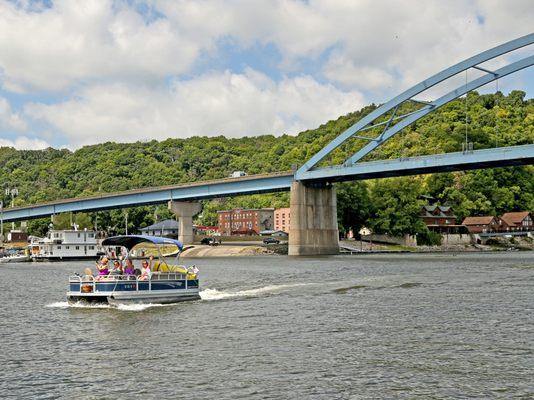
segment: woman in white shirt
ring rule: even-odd
[[[147,280],[151,278],[152,272],[151,270],[152,266],[153,256],[151,256],[149,260],[150,261],[144,260],[143,259],[142,266],[140,280]]]

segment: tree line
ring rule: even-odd
[[[65,149],[21,150],[5,147],[0,148],[0,181],[3,187],[18,187],[19,193],[14,205],[33,204],[72,197],[79,197],[145,187],[175,184],[228,177],[233,171],[241,170],[251,174],[284,171],[302,164],[341,132],[375,109],[376,105],[372,104],[361,109],[294,136],[285,134],[232,138],[222,136],[125,143],[110,142],[84,147],[74,151]],[[422,205],[421,194],[429,195],[453,207],[459,223],[467,215],[496,215],[515,210],[534,210],[534,167],[526,166],[386,179],[337,184],[340,231],[368,226],[376,232],[397,235],[418,233],[423,235],[428,231],[417,216]],[[513,91],[506,95],[469,93],[466,99],[457,99],[411,125],[366,157],[363,161],[461,151],[466,136],[476,149],[534,143],[534,99],[526,99],[523,91]],[[125,232],[125,213],[127,213],[130,232],[172,215],[163,205],[141,207],[56,218],[55,226],[69,226],[72,220],[82,227],[94,226],[119,233]],[[245,196],[204,201],[202,213],[197,218],[197,224],[216,225],[216,210],[238,207],[283,207],[289,205],[289,193]],[[367,143],[355,138],[335,150],[322,164],[339,164]],[[49,217],[28,222],[29,232],[41,236],[50,224]],[[398,113],[412,112],[422,106],[414,103],[404,103]],[[9,204],[10,198],[1,190],[0,199]],[[378,129],[365,132],[369,137],[381,133]],[[390,115],[384,115],[378,122],[387,120]]]

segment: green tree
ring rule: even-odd
[[[421,178],[404,177],[403,178],[375,180],[371,186],[370,198],[375,210],[369,221],[369,224],[373,232],[380,234],[388,234],[394,236],[402,236],[406,234],[415,234],[426,231],[426,226],[419,216],[424,202],[418,198],[422,192]]]
[[[31,234],[38,237],[44,237],[48,231],[49,230],[49,226],[51,222],[50,218],[46,217],[48,218],[41,218],[30,220],[27,223],[27,231]]]
[[[366,224],[373,211],[372,205],[366,183],[362,182],[344,183],[336,185],[337,199],[337,205],[338,223],[340,232],[344,234],[351,229],[357,234],[362,227]]]
[[[243,170],[250,174],[290,170],[295,165],[301,165],[331,140],[352,124],[377,108],[372,104],[361,109],[295,135],[266,135],[231,139],[220,136],[128,143],[105,143],[83,147],[73,152],[67,149],[23,150],[0,147],[0,182],[5,186],[19,188],[19,195],[15,200],[15,205],[36,204],[52,200],[87,196],[152,186],[160,186],[227,177],[235,170]],[[502,93],[488,94],[468,93],[467,104],[463,98],[453,101],[406,128],[367,156],[366,160],[406,157],[445,152],[460,151],[467,131],[468,140],[474,143],[475,149],[534,143],[534,101],[521,91],[513,91],[506,95]],[[468,215],[497,214],[517,210],[534,210],[534,166],[445,174],[436,174],[420,181],[420,191],[428,193],[453,206],[460,218]],[[196,219],[197,223],[215,224],[217,209],[240,207],[281,207],[289,205],[289,197],[287,193],[238,197],[204,202],[204,210]],[[158,219],[174,218],[163,205],[158,207],[144,206],[129,210],[129,231],[153,223],[157,214]],[[124,229],[124,211],[116,210],[90,213],[93,225],[106,228]],[[344,189],[339,189],[340,228],[345,229],[363,218],[359,215],[350,216],[352,198],[365,193],[343,193]],[[355,138],[336,149],[321,165],[341,163],[368,142]],[[402,114],[414,111],[421,106],[407,101],[396,113]],[[30,231],[42,232],[44,223],[30,224]],[[366,130],[366,136],[377,136],[382,127]],[[0,199],[6,204],[10,204],[10,198],[0,189]],[[387,115],[375,122],[388,121]],[[385,207],[388,199],[379,199]]]
[[[93,225],[92,220],[89,214],[85,213],[78,213],[74,215],[74,222],[78,227],[78,229],[92,229]]]
[[[59,230],[72,229],[72,227],[73,217],[71,213],[60,213],[62,214],[57,214],[52,217],[52,221],[54,228],[55,229]]]

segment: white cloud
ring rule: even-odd
[[[29,91],[33,90],[58,91],[89,83],[124,82],[156,83],[168,77],[188,73],[202,54],[214,54],[219,40],[229,38],[237,46],[248,47],[258,43],[275,45],[283,57],[281,68],[296,72],[303,63],[322,62],[321,56],[329,49],[335,49],[322,67],[325,77],[335,83],[358,89],[384,92],[381,82],[385,83],[387,92],[407,87],[467,56],[529,32],[534,11],[530,0],[516,0],[512,3],[493,0],[462,1],[454,0],[446,2],[409,0],[402,3],[376,0],[311,1],[284,0],[251,2],[243,0],[153,0],[148,3],[163,15],[149,21],[128,3],[109,0],[87,0],[82,3],[65,0],[54,1],[53,7],[36,12],[9,2],[0,0],[0,67],[4,88],[13,91]]]
[[[0,97],[0,129],[2,130],[23,131],[27,129],[27,125],[23,118],[17,113],[13,112],[9,103],[4,97]]]
[[[119,142],[171,137],[185,137],[193,135],[224,135],[234,137],[248,135],[294,133],[315,126],[361,107],[364,103],[362,96],[357,91],[342,91],[329,84],[321,84],[309,76],[301,76],[276,82],[265,75],[249,69],[244,75],[227,72],[207,74],[191,80],[173,82],[171,89],[133,86],[121,84],[97,86],[84,90],[79,97],[59,104],[31,104],[26,107],[25,112],[30,117],[47,123],[67,137],[72,147],[111,140]]]
[[[13,147],[17,149],[31,150],[35,150],[44,149],[50,147],[48,143],[42,140],[33,138],[29,138],[25,136],[19,136],[15,140],[11,140],[0,138],[0,147]]]
[[[328,25],[331,21],[323,17],[314,7],[301,1],[289,0],[262,1],[232,0],[223,1],[213,0],[190,1],[162,0],[155,0],[153,4],[176,26],[180,26],[187,35],[205,44],[210,43],[219,38],[230,36],[245,48],[258,42],[265,44],[274,43],[288,59],[305,56],[318,56],[331,42],[331,37],[324,37],[324,33],[330,29]]]
[[[98,80],[134,80],[144,82],[158,80],[172,74],[179,74],[188,70],[198,55],[199,47],[196,43],[180,36],[166,19],[158,19],[147,24],[141,15],[126,6],[115,5],[109,0],[89,0],[82,2],[60,0],[53,2],[53,7],[39,12],[31,12],[10,2],[0,1],[0,69],[3,73],[3,84],[6,89],[14,91],[30,91],[34,90],[55,91],[66,89],[70,86]]]
[[[82,2],[55,0],[50,7],[36,7],[35,3],[0,0],[0,85],[4,92],[17,92],[62,95],[61,101],[28,101],[23,117],[0,100],[0,130],[35,131],[34,126],[23,118],[31,117],[66,138],[70,147],[109,140],[128,141],[148,138],[183,137],[196,134],[237,136],[266,133],[297,132],[317,125],[368,103],[384,101],[412,85],[466,57],[529,32],[534,18],[534,9],[530,0],[501,1],[495,0],[447,1],[323,0],[269,0],[252,2],[247,0],[147,0],[149,9],[156,10],[157,19],[135,11],[140,1],[87,0]],[[276,49],[281,56],[280,65],[268,64],[267,70],[278,67],[277,80],[251,69],[243,73],[221,70],[249,62],[250,53],[240,60],[240,52],[248,48],[258,51],[262,44]],[[223,68],[210,67],[210,59]],[[57,142],[41,133],[46,142]],[[228,45],[232,48],[229,54],[222,54]],[[433,99],[438,90],[427,94]]]
[[[434,1],[404,1],[401,6],[394,2],[384,1],[312,2],[311,7],[315,7],[320,14],[331,23],[332,30],[326,33],[337,46],[323,67],[324,75],[332,81],[355,88],[386,93],[391,96],[463,59],[504,42],[529,33],[534,17],[534,9],[531,2],[526,0],[492,6],[483,1],[474,3],[455,1],[442,2]]]
[[[383,69],[376,67],[356,65],[353,60],[346,59],[344,55],[339,53],[332,56],[324,66],[323,71],[326,77],[335,82],[337,82],[349,87],[357,87],[366,90],[390,90],[395,81],[394,76],[387,71]]]
[[[358,89],[393,93],[412,85],[460,60],[511,39],[530,33],[534,12],[531,0],[519,0],[504,2],[495,0],[466,2],[460,0],[423,2],[411,0],[401,2],[373,0],[345,1],[312,0],[308,1],[286,0],[255,2],[240,0],[190,2],[170,0],[155,0],[155,4],[175,25],[182,26],[189,32],[199,32],[204,41],[214,40],[219,37],[229,36],[245,48],[255,43],[274,44],[284,58],[280,67],[293,71],[298,67],[299,61],[306,57],[321,63],[320,56],[330,49],[335,49],[323,67],[324,74],[330,81]]]

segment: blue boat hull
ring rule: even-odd
[[[120,304],[165,304],[196,300],[200,300],[198,279],[194,280],[164,280],[146,281],[124,280],[119,280],[110,281],[82,282],[70,282],[67,294],[67,299],[69,303],[85,302],[90,303],[106,303],[115,305]]]
[[[176,295],[170,294],[163,296],[143,296],[123,298],[117,298],[113,295],[108,296],[106,295],[91,296],[83,295],[70,295],[66,297],[70,305],[82,302],[92,304],[109,304],[113,305],[126,304],[169,304],[187,301],[201,300],[200,294],[196,294],[184,294]]]

